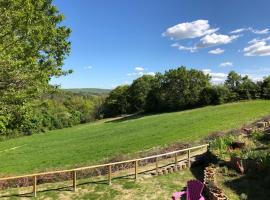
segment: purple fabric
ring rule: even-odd
[[[187,186],[187,190],[182,192],[177,192],[173,193],[172,200],[179,200],[185,193],[186,195],[186,199],[189,200],[205,200],[203,196],[201,194],[203,190],[204,184],[201,182],[197,180],[190,180],[192,181],[188,181]]]

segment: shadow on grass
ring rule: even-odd
[[[130,120],[138,119],[143,117],[147,115],[145,115],[141,113],[137,113],[139,114],[134,114],[122,117],[121,117],[114,119],[106,121],[105,123],[115,123],[122,122]]]
[[[237,195],[242,196],[247,196],[247,200],[255,200],[253,199],[262,200],[269,200],[270,194],[270,178],[269,174],[259,173],[254,173],[252,174],[244,175],[239,178],[238,178],[231,180],[226,181],[224,184],[236,193]]]
[[[191,172],[197,180],[199,180],[203,182],[204,176],[204,171],[205,167],[209,166],[210,164],[214,164],[218,163],[218,160],[216,156],[210,152],[208,151],[201,157],[194,162],[192,164],[190,170]]]

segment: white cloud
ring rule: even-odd
[[[154,72],[149,72],[145,73],[146,75],[155,76],[156,73]]]
[[[135,67],[135,71],[140,72],[144,71],[144,68],[142,67]]]
[[[209,47],[221,45],[231,43],[231,42],[241,36],[239,35],[234,35],[228,36],[230,35],[225,35],[213,33],[214,34],[207,35],[201,38],[199,43],[194,46],[184,46],[177,43],[172,44],[172,45],[170,46],[175,47],[180,50],[186,50],[192,52],[196,52],[198,49],[203,48],[207,48]]]
[[[260,30],[252,29],[251,30],[252,32],[256,34],[268,34],[269,33],[269,29],[267,28],[265,29]]]
[[[191,47],[183,46],[177,43],[175,43],[170,46],[175,47],[179,50],[184,50],[192,52],[192,53],[197,51],[197,47],[196,46],[192,47],[191,45]]]
[[[90,66],[86,66],[86,67],[83,68],[85,69],[92,69],[94,67]]]
[[[230,32],[232,34],[240,33],[249,29],[244,28],[239,28],[241,29],[237,29]]]
[[[270,37],[259,40],[258,39],[254,39],[252,40],[248,43],[249,45],[249,46],[244,48],[243,51],[245,56],[270,56],[270,46],[266,41],[270,40]]]
[[[222,63],[218,66],[224,67],[228,67],[233,66],[233,63],[231,62],[224,62]]]
[[[252,28],[253,27],[248,27],[250,28],[241,28],[231,31],[230,33],[234,34],[239,33],[245,31],[249,31],[255,34],[267,34],[269,33],[269,29],[268,28],[260,30]]]
[[[232,36],[227,35],[212,33],[214,34],[207,35],[200,39],[200,43],[196,45],[198,46],[196,47],[203,48],[214,46],[225,44],[231,43],[231,42],[241,36],[239,35],[230,35]]]
[[[181,23],[171,27],[166,30],[162,35],[169,38],[177,40],[184,39],[201,37],[202,36],[213,33],[219,30],[218,28],[212,29],[210,27],[208,20],[195,20],[197,21]]]
[[[127,76],[135,76],[139,73],[132,72],[134,73],[128,73]]]
[[[142,67],[135,67],[134,70],[136,72],[129,73],[125,75],[132,77],[133,75],[133,77],[137,77],[145,75],[148,75],[155,76],[155,72],[148,72],[148,71],[147,67],[146,69]]]
[[[227,77],[227,74],[226,73],[212,72],[212,70],[210,69],[204,69],[202,70],[204,74],[207,74],[211,76],[211,78],[212,82],[216,84],[221,83],[225,81]]]
[[[220,48],[219,48],[212,50],[208,51],[208,53],[217,55],[222,54],[223,54],[225,50]]]

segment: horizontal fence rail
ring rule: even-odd
[[[76,190],[76,186],[77,172],[80,171],[99,168],[104,167],[108,167],[108,183],[111,184],[112,178],[112,166],[129,163],[134,163],[134,173],[135,179],[137,179],[138,173],[138,166],[139,168],[138,162],[151,159],[155,159],[156,167],[155,166],[156,172],[157,172],[159,168],[159,158],[161,158],[165,156],[174,155],[175,160],[175,164],[177,164],[178,163],[177,156],[178,153],[182,153],[187,152],[187,158],[183,160],[187,160],[188,166],[190,168],[191,150],[206,148],[208,149],[209,145],[210,144],[205,144],[197,146],[178,150],[161,154],[146,157],[128,160],[121,161],[117,162],[102,164],[90,166],[76,168],[70,169],[53,171],[38,173],[24,175],[9,177],[4,177],[0,178],[0,182],[26,178],[33,178],[33,194],[36,198],[37,190],[37,181],[39,176],[43,176],[56,174],[67,173],[72,173],[73,187],[74,192]]]

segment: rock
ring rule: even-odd
[[[257,127],[262,128],[263,128],[267,127],[268,123],[263,121],[259,122],[257,122]]]

